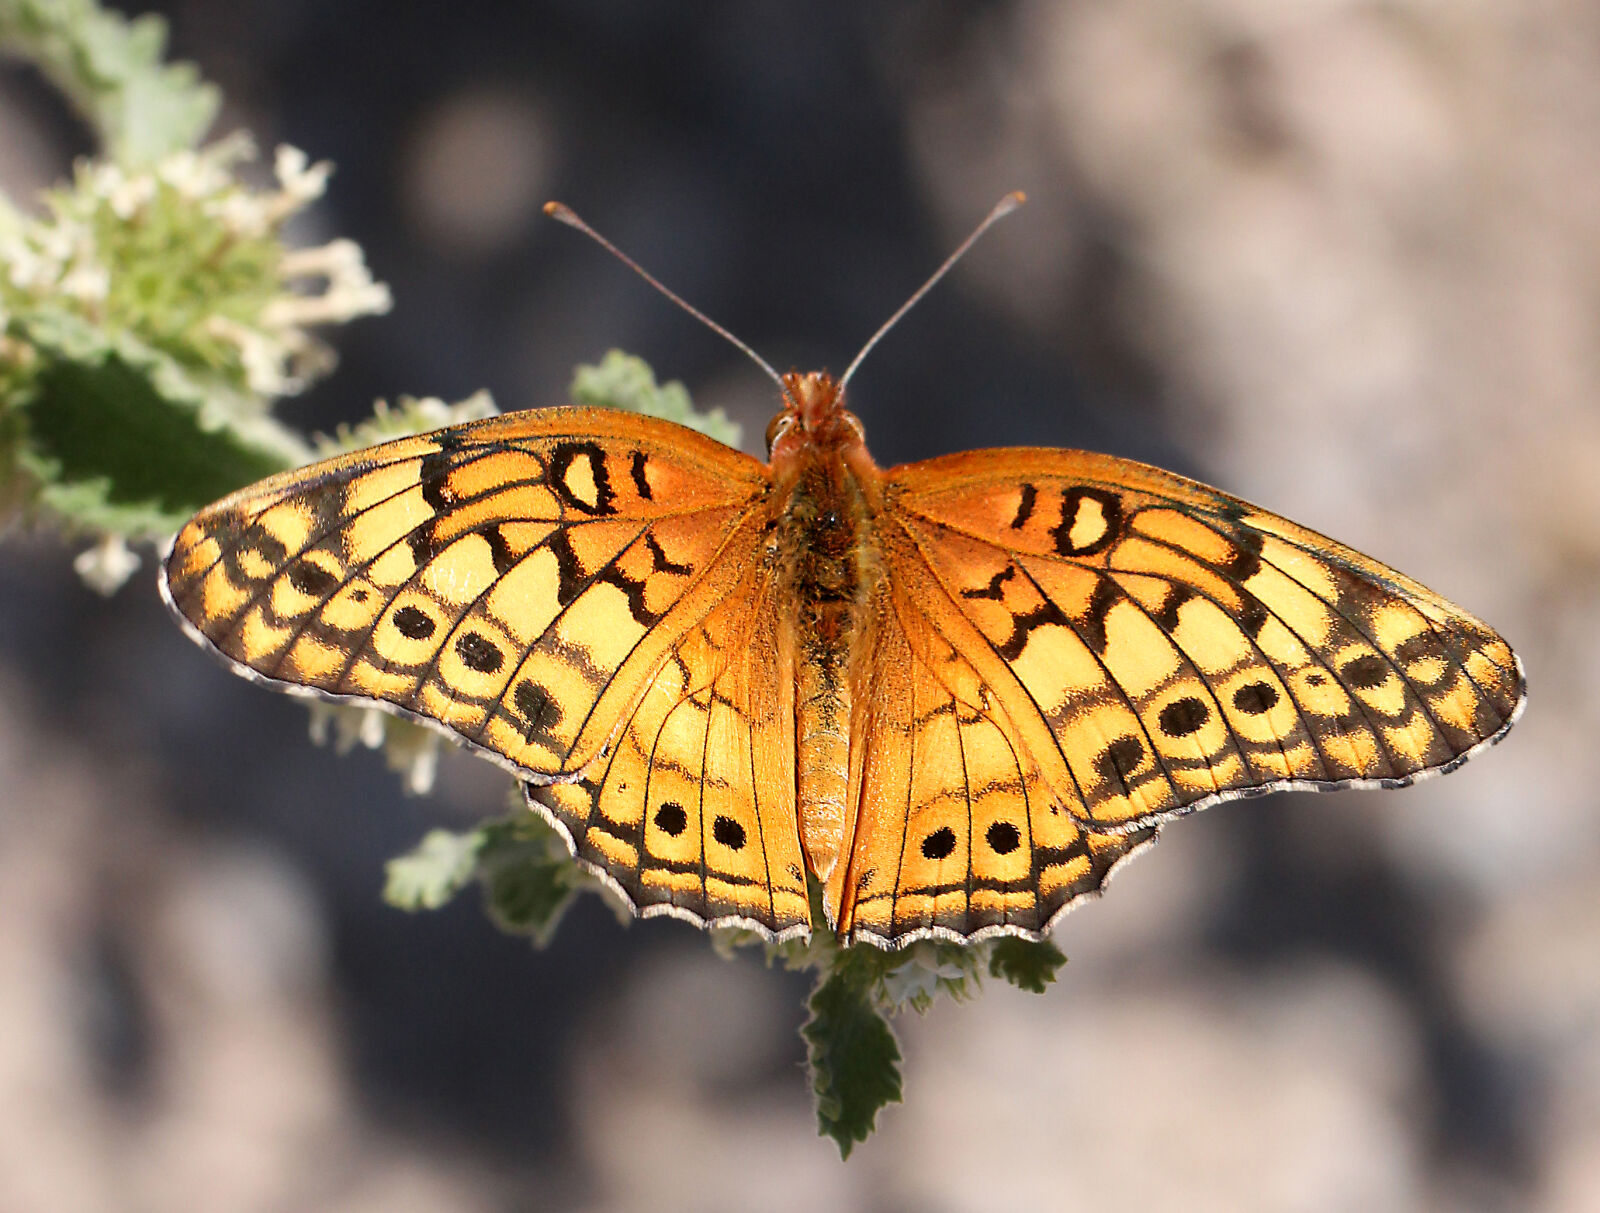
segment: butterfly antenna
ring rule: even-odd
[[[751,347],[668,288],[593,228],[570,208],[560,202],[550,201],[542,208],[547,215],[583,233],[619,260],[672,302],[748,356],[778,385],[780,391],[787,397],[788,390],[778,372]]]
[[[841,391],[869,353],[906,313],[924,297],[983,234],[996,222],[1026,202],[1026,195],[1021,191],[1014,191],[1000,200],[970,234],[946,259],[931,276],[877,331],[867,342],[849,365],[839,381]]]

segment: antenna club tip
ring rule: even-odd
[[[567,206],[559,201],[552,200],[546,202],[542,209],[545,214],[559,221],[573,226],[577,218],[576,214]]]
[[[1026,193],[1020,190],[1016,190],[1006,195],[996,208],[998,214],[1005,214],[1023,205],[1028,201]]]

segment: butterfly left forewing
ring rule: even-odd
[[[165,595],[192,635],[240,671],[282,689],[368,701],[440,727],[526,777],[551,778],[572,772],[594,758],[671,647],[726,595],[739,570],[727,551],[754,551],[764,471],[753,459],[670,423],[603,409],[555,409],[511,414],[390,443],[268,479],[201,511],[178,535],[163,569]]]
[[[1475,618],[1383,565],[1266,512],[1181,477],[1112,457],[1067,450],[978,451],[891,470],[883,530],[891,574],[920,595],[927,610],[949,621],[948,634],[1025,733],[1047,779],[1064,801],[1082,800],[1087,824],[1112,830],[1143,826],[1222,798],[1285,786],[1399,785],[1455,765],[1504,733],[1521,708],[1521,670],[1505,641]]]

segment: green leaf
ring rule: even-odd
[[[738,447],[742,429],[719,408],[704,412],[696,411],[686,388],[677,380],[658,386],[653,369],[642,359],[613,348],[604,355],[599,365],[582,365],[577,368],[569,391],[573,402],[583,405],[624,409],[676,422],[698,431],[727,445]]]
[[[1002,978],[1020,989],[1035,993],[1043,993],[1047,985],[1053,982],[1060,967],[1066,963],[1066,956],[1049,940],[1034,941],[1008,935],[992,942],[989,957],[989,972],[991,976]]]
[[[872,1133],[878,1111],[888,1103],[902,1100],[901,1054],[893,1030],[874,1005],[873,990],[882,968],[869,947],[838,952],[832,971],[814,991],[809,1002],[810,1016],[801,1030],[808,1047],[810,1073],[816,1101],[819,1132],[835,1140],[843,1159]]]
[[[472,880],[476,872],[479,854],[486,840],[483,829],[461,833],[435,828],[411,851],[386,863],[386,881],[383,896],[388,904],[405,911],[432,910],[444,906]]]
[[[391,905],[410,911],[441,908],[474,879],[482,883],[486,907],[493,921],[504,930],[530,936],[539,947],[547,943],[575,893],[594,884],[573,862],[564,845],[544,821],[524,809],[464,833],[432,830],[413,851],[388,862],[384,897]]]
[[[299,439],[265,415],[236,409],[236,422],[222,426],[220,403],[165,357],[128,335],[94,334],[83,321],[57,314],[51,321],[28,326],[27,335],[41,357],[21,413],[26,427],[21,459],[40,486],[40,503],[84,527],[153,539],[175,531],[193,511],[235,489],[302,461]]]
[[[531,936],[535,944],[542,947],[549,941],[576,892],[588,882],[547,823],[528,810],[482,827],[484,840],[478,855],[477,874],[484,887],[485,902],[492,919],[505,930]]]
[[[147,15],[131,20],[90,0],[0,0],[0,49],[30,58],[90,124],[119,163],[145,165],[172,151],[195,146],[213,121],[221,101],[217,88],[200,80],[198,70],[190,63],[164,64],[167,27],[159,16]]]

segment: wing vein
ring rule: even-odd
[[[1048,722],[1036,698],[1021,680],[1017,679],[1016,685],[1027,698],[1041,721],[1045,723],[1046,729],[1051,735],[1053,745],[1072,782],[1080,806],[1087,812],[1088,801],[1083,792],[1082,785],[1065,754],[1061,749],[1060,744],[1054,737],[1054,731],[1049,729]],[[927,558],[916,538],[909,530],[901,525],[900,532],[916,551],[919,559],[933,581],[944,595],[946,603],[952,611],[962,618],[967,618],[937,570]],[[973,630],[997,659],[1010,670],[1009,664],[990,640],[974,625]],[[1075,819],[1080,820],[1077,815],[1073,814]],[[1009,554],[1006,559],[1010,560]]]

